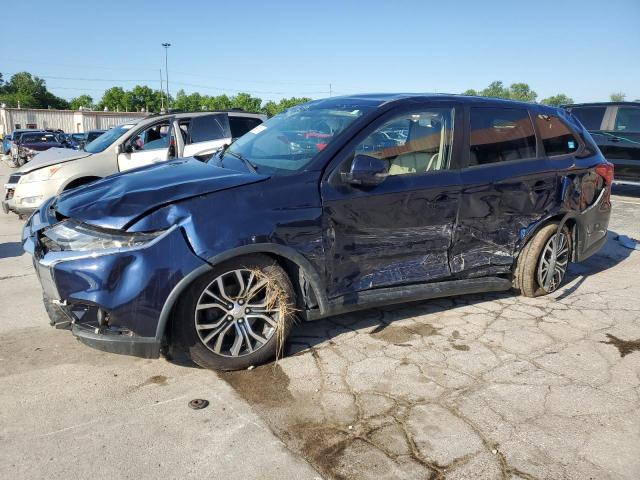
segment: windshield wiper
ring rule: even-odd
[[[240,154],[237,153],[232,151],[228,151],[228,153],[242,161],[249,169],[252,173],[257,173],[258,166],[253,163],[245,157]],[[227,150],[225,150],[226,154]]]

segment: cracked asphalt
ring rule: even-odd
[[[50,329],[40,300],[40,289],[27,256],[21,253],[19,242],[20,223],[15,216],[0,216],[0,478],[197,478],[426,479],[640,479],[640,251],[625,250],[615,239],[619,233],[640,239],[640,189],[617,188],[608,241],[603,250],[583,264],[571,265],[565,286],[551,296],[530,299],[506,293],[464,296],[369,310],[296,326],[287,355],[276,363],[245,371],[217,374],[196,368],[187,361],[146,360],[102,353],[77,343],[68,332]],[[190,410],[186,403],[196,397],[212,402],[204,410]],[[0,165],[0,184],[10,171]]]

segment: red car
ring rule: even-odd
[[[47,150],[51,148],[65,148],[66,144],[54,133],[45,131],[25,132],[13,144],[11,149],[14,166],[19,166],[23,165],[39,152]]]

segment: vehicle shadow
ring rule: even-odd
[[[425,314],[437,314],[446,310],[453,310],[471,305],[517,296],[513,291],[466,295],[458,297],[463,302],[444,301],[440,299],[393,305],[336,316],[310,323],[298,323],[293,329],[285,355],[294,355],[313,348],[314,346],[331,340],[331,337],[352,328],[365,329],[370,327],[374,329],[371,333],[381,330],[394,322]],[[582,263],[571,264],[564,281],[565,287],[555,294],[555,300],[561,300],[568,297],[578,290],[588,276],[614,267],[628,257],[634,251],[623,247],[617,240],[618,232],[608,231],[607,241],[600,251]]]
[[[24,253],[20,242],[8,242],[6,243],[0,243],[0,259],[6,258],[19,257]]]

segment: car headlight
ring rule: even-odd
[[[40,169],[35,170],[27,175],[22,176],[19,183],[27,183],[44,181],[48,180],[63,166],[58,165],[56,166],[48,167]]]
[[[48,239],[44,242],[49,250],[58,251],[90,251],[110,249],[126,249],[141,246],[157,238],[167,231],[161,231],[146,233],[133,233],[108,231],[92,228],[72,220],[65,220],[45,230],[43,235]]]
[[[20,150],[20,154],[24,156],[33,156],[37,153],[38,153],[37,151],[30,148],[27,148],[25,147]]]

